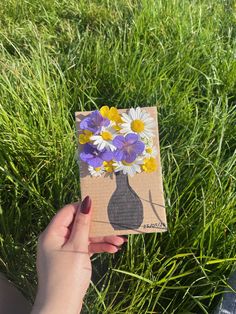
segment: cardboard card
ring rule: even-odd
[[[78,141],[78,152],[77,156],[80,170],[81,199],[90,195],[92,202],[92,220],[90,232],[91,237],[99,236],[132,234],[139,233],[162,232],[167,231],[167,224],[164,200],[160,154],[157,115],[156,107],[151,107],[124,109],[109,108],[105,106],[98,111],[90,112],[75,112]]]

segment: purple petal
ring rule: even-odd
[[[102,126],[107,126],[111,123],[110,122],[107,118],[103,118],[103,117],[97,109],[96,111],[94,111],[81,121],[80,126],[81,129],[86,129],[92,131],[93,133],[98,134],[100,131]]]
[[[83,152],[87,154],[92,154],[94,152],[95,148],[89,144],[87,142],[83,147]]]
[[[130,143],[128,144],[133,144],[138,141],[139,137],[138,135],[134,133],[129,133],[131,134],[127,134],[125,138],[126,142]]]
[[[103,161],[100,157],[96,156],[98,157],[93,158],[89,160],[88,161],[87,163],[92,166],[96,168],[96,167],[100,167],[102,165]]]
[[[116,136],[113,140],[112,142],[114,146],[118,148],[119,149],[121,149],[124,145],[125,141],[125,137],[123,136]]]
[[[98,127],[100,126],[101,128],[101,125],[103,118],[99,111],[97,110],[93,112],[92,112],[91,116],[92,120],[91,118],[91,123],[92,123],[94,127]]]
[[[80,122],[80,127],[82,130],[87,129],[88,125],[88,123],[90,119],[91,118],[87,117]]]
[[[95,126],[99,127],[103,126],[107,126],[111,123],[110,122],[107,118],[104,118],[98,110],[97,110],[93,112],[92,115],[92,119]]]
[[[114,158],[116,161],[120,161],[124,159],[124,152],[123,151],[118,149],[119,150],[117,150],[113,153],[114,157]]]
[[[93,111],[90,115],[91,119],[93,122],[93,123],[98,124],[100,123],[103,117],[102,116],[98,110]]]
[[[89,159],[93,158],[93,155],[91,154],[87,154],[83,152],[81,154],[80,152],[80,157],[82,161],[87,162],[88,162]]]
[[[137,154],[141,154],[144,150],[145,146],[143,142],[139,141],[133,145],[134,147],[134,149]]]
[[[102,118],[102,116],[98,110],[96,110],[92,112],[91,115],[92,120],[94,120],[94,123],[99,124],[101,122]]]
[[[105,161],[109,161],[113,159],[113,152],[109,151],[104,151],[106,152],[102,152],[100,155],[101,159]]]
[[[133,151],[129,153],[126,153],[125,156],[125,161],[128,163],[132,163],[136,158],[137,154]]]
[[[109,126],[110,122],[110,120],[106,118],[103,118],[103,120],[101,124],[103,126]]]

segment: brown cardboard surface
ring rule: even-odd
[[[137,229],[115,230],[113,228],[109,221],[107,209],[109,201],[116,188],[116,175],[97,177],[91,177],[89,173],[87,164],[80,160],[80,172],[81,194],[82,199],[89,194],[92,200],[92,220],[90,232],[91,237],[97,236],[131,234],[139,233],[162,232],[167,231],[167,225],[163,191],[162,176],[160,155],[159,142],[159,137],[156,107],[143,107],[156,121],[156,135],[153,140],[158,152],[157,157],[156,156],[158,166],[156,172],[148,173],[143,172],[128,178],[129,186],[135,191],[142,203],[143,209],[143,220],[141,226]],[[79,126],[81,120],[87,116],[90,112],[75,112],[77,135],[81,133]],[[120,205],[124,211],[127,204],[123,201]],[[119,112],[128,112],[129,109],[120,109]],[[83,146],[79,144],[78,148],[80,153]],[[129,212],[127,211],[126,215],[128,218]]]

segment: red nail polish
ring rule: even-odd
[[[80,206],[80,212],[84,214],[88,214],[90,212],[91,206],[91,198],[88,196],[86,196],[82,202]]]

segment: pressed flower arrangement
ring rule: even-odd
[[[145,232],[161,232],[166,231],[166,217],[162,181],[157,118],[157,107],[152,107],[123,109],[119,110],[113,107],[104,106],[98,110],[87,112],[76,112],[75,116],[79,142],[77,158],[80,168],[80,180],[81,198],[90,195],[93,200],[93,223],[91,227],[91,236],[104,236]],[[98,181],[96,177],[100,177]]]
[[[80,159],[86,163],[91,176],[98,177],[104,174],[122,172],[133,177],[136,173],[145,172],[149,173],[156,171],[157,167],[156,157],[157,151],[153,141],[155,134],[155,121],[145,109],[139,107],[129,109],[128,113],[122,113],[121,115],[115,107],[104,106],[99,110],[93,111],[85,118],[80,123],[80,129],[82,132],[79,136],[79,143],[83,145],[80,155]]]

